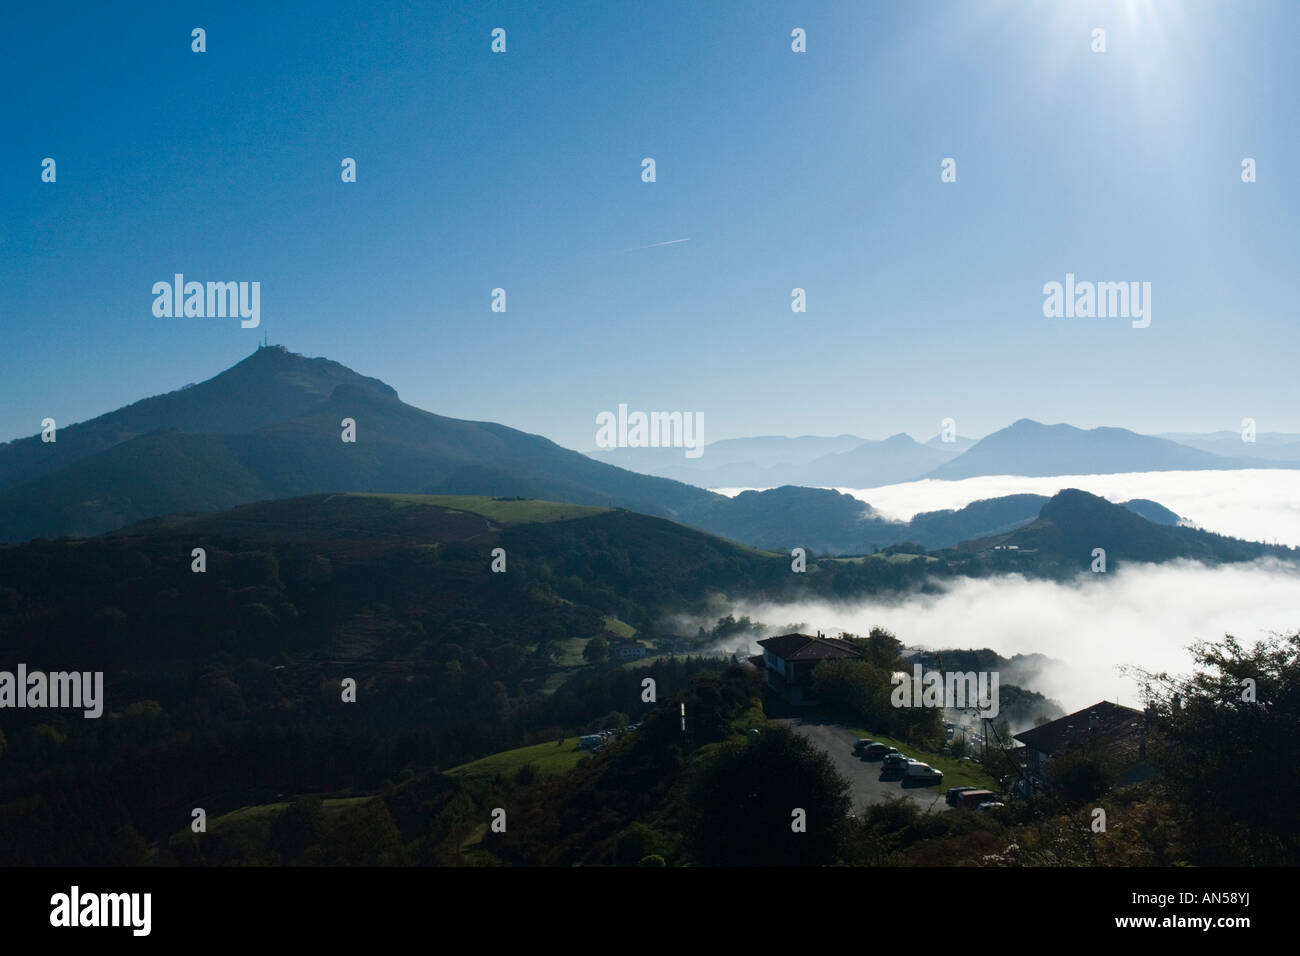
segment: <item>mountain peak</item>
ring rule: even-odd
[[[1048,425],[1025,418],[987,436],[960,455],[932,471],[927,477],[952,480],[985,475],[1055,476],[1221,468],[1234,466],[1228,459],[1162,439],[1140,435],[1127,429],[1108,427],[1085,429],[1063,423]]]
[[[37,438],[23,439],[5,446],[0,456],[0,490],[51,474],[77,461],[106,451],[120,444],[164,428],[193,435],[246,435],[266,426],[297,418],[328,401],[338,387],[346,385],[392,401],[400,400],[396,391],[381,380],[365,376],[326,358],[308,358],[278,345],[261,347],[231,367],[202,382],[146,398],[90,420],[61,427],[57,443],[43,443]]]
[[[281,384],[315,395],[320,400],[326,400],[339,384],[359,385],[394,399],[400,398],[394,388],[376,378],[361,375],[350,368],[327,358],[307,356],[291,351],[281,344],[260,347],[230,368],[196,387],[201,387],[230,378],[240,379],[257,378],[266,380],[279,379]]]
[[[258,345],[255,351],[236,364],[235,366],[256,363],[266,364],[277,362],[286,362],[295,358],[302,359],[307,358],[299,353],[292,352],[282,344]]]

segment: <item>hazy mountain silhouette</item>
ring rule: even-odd
[[[1242,443],[1237,433],[1214,433],[1210,435],[1146,436],[1122,428],[1104,427],[1087,430],[1065,424],[1045,425],[1026,418],[976,441],[958,436],[953,442],[943,442],[938,435],[922,444],[901,433],[879,442],[841,435],[836,438],[772,438],[734,439],[707,445],[700,459],[685,459],[681,449],[617,449],[592,455],[623,467],[707,488],[775,488],[783,485],[866,488],[930,478],[952,480],[993,475],[1046,476],[1182,470],[1225,470],[1247,468],[1300,468],[1300,443],[1286,441],[1292,436],[1268,433],[1255,444]],[[818,448],[829,448],[821,454],[809,455]]]
[[[1122,428],[1102,427],[1084,430],[1066,424],[1046,425],[1027,419],[1021,420],[982,439],[956,458],[933,469],[925,477],[951,480],[991,475],[1050,476],[1181,470],[1204,470],[1261,467],[1260,461],[1216,455],[1161,438],[1142,435]]]
[[[923,443],[928,447],[935,448],[946,453],[951,457],[964,451],[975,444],[977,440],[958,435],[953,436],[953,442],[944,442],[941,434],[937,435]]]
[[[755,486],[770,487],[785,482],[768,479],[768,469],[803,465],[824,456],[850,450],[863,443],[864,439],[848,434],[837,436],[803,436],[799,437],[767,436],[723,440],[706,444],[700,458],[686,459],[681,448],[620,448],[595,450],[589,453],[591,458],[641,473],[669,478],[705,488]]]
[[[403,403],[393,388],[326,360],[309,359],[275,346],[261,350],[205,383],[138,403],[85,424],[59,430],[58,443],[42,454],[39,437],[0,447],[0,472],[9,476],[9,486],[0,491],[0,539],[13,541],[38,536],[98,534],[146,517],[172,512],[218,510],[251,501],[333,491],[369,491],[517,495],[597,505],[612,505],[683,520],[721,497],[696,488],[625,471],[592,460],[543,438],[495,424],[444,418]],[[342,420],[356,421],[356,443],[342,442]]]
[[[1139,515],[1156,524],[1173,526],[1179,524],[1181,518],[1176,513],[1154,501],[1147,499],[1133,499],[1126,502],[1120,503],[1122,507]]]
[[[1255,467],[1276,467],[1266,462],[1300,462],[1300,435],[1291,433],[1265,432],[1257,433],[1255,442],[1244,442],[1239,431],[1219,431],[1205,434],[1189,433],[1168,433],[1157,436],[1200,450],[1225,456],[1265,460]]]
[[[0,446],[0,540],[93,535],[158,515],[220,510],[255,501],[334,492],[372,492],[514,496],[622,508],[674,520],[751,545],[786,550],[797,545],[826,553],[861,553],[909,540],[934,548],[1001,532],[1036,519],[1041,498],[1023,495],[976,503],[959,510],[920,515],[912,522],[887,521],[858,499],[826,489],[782,487],[728,498],[691,485],[621,469],[504,425],[447,418],[404,404],[392,387],[325,359],[311,359],[274,347],[264,348],[206,382],[142,401],[87,422],[60,428],[55,444],[31,438]],[[884,467],[882,461],[921,463],[938,452],[901,435],[810,460],[830,478],[836,468]],[[836,439],[776,439],[769,442],[772,455],[797,449],[802,455],[857,439],[843,435]],[[355,420],[356,443],[341,441],[343,419]],[[857,472],[842,484],[886,483]]]
[[[195,434],[242,434],[301,415],[320,404],[340,385],[354,385],[395,399],[398,393],[381,381],[361,375],[338,363],[322,358],[307,358],[277,347],[259,349],[247,358],[209,380],[137,402],[91,420],[58,428],[55,442],[45,443],[37,436],[0,444],[0,490],[58,471],[68,465],[162,428]]]
[[[952,456],[941,447],[932,447],[918,443],[906,434],[900,433],[881,441],[867,441],[849,451],[821,457],[796,470],[787,480],[812,485],[864,488],[908,481],[942,463]]]
[[[733,439],[706,445],[700,459],[685,459],[681,449],[618,449],[592,456],[630,469],[708,488],[773,488],[785,485],[864,488],[913,480],[960,453],[964,444],[933,441],[922,445],[902,432],[883,440],[865,440],[855,436]]]

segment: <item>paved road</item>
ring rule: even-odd
[[[852,752],[852,746],[858,736],[826,718],[810,714],[775,720],[805,737],[828,753],[837,771],[850,782],[854,808],[854,812],[862,812],[866,807],[901,795],[914,801],[921,809],[936,813],[949,810],[944,795],[946,788],[904,787],[898,778],[880,779],[881,765],[880,761],[864,761]]]

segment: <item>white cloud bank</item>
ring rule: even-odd
[[[1206,530],[1249,540],[1300,546],[1300,470],[1270,469],[1249,469],[1224,471],[1183,471],[1044,477],[990,476],[951,481],[929,479],[866,489],[836,488],[868,503],[886,518],[906,521],[919,512],[960,508],[976,500],[1025,493],[1050,496],[1065,488],[1076,488],[1119,502],[1137,498],[1152,499]],[[713,489],[732,496],[746,489]]]
[[[1291,633],[1300,628],[1300,569],[1270,560],[1211,568],[1190,562],[1130,566],[1106,575],[1085,575],[1068,584],[1026,579],[1018,575],[944,582],[944,593],[838,604],[823,602],[789,604],[740,602],[732,612],[772,625],[801,624],[804,631],[867,633],[873,625],[886,627],[908,645],[930,648],[991,648],[1002,655],[1041,653],[1061,661],[1064,666],[1048,671],[1033,689],[1057,700],[1070,712],[1104,699],[1141,707],[1137,683],[1116,671],[1121,664],[1182,674],[1192,670],[1187,646],[1198,640],[1217,641],[1228,632],[1247,645],[1274,632]]]

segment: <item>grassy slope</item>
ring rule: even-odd
[[[555,642],[560,651],[555,659],[555,667],[566,668],[582,667],[587,663],[583,656],[589,638],[573,637]]]
[[[208,831],[215,831],[230,826],[241,826],[262,818],[276,815],[291,806],[287,801],[268,804],[246,806],[212,819],[208,823]],[[331,798],[322,800],[322,809],[327,815],[336,813],[350,806],[366,802],[374,798],[370,796]]]
[[[561,774],[573,768],[589,751],[578,751],[578,737],[568,737],[558,746],[553,742],[539,744],[502,752],[447,770],[447,774],[452,776],[483,777],[513,774],[526,764],[531,763],[540,774],[548,776]]]
[[[893,564],[906,564],[916,560],[921,560],[927,563],[937,563],[938,558],[930,555],[919,555],[907,553],[886,554],[880,553],[877,554],[847,557],[835,557],[818,559],[829,561],[853,564],[860,564],[867,561],[882,561]]]
[[[439,496],[406,494],[355,493],[359,497],[381,498],[391,501],[397,506],[420,504],[452,509],[477,514],[501,525],[550,522],[590,516],[607,512],[612,509],[537,500],[499,500],[484,496]]]
[[[630,639],[634,637],[637,632],[636,629],[615,617],[611,616],[606,616],[604,621],[606,629],[619,638]]]
[[[559,775],[573,768],[588,752],[577,750],[578,737],[569,737],[559,746],[552,742],[502,752],[444,771],[450,776],[481,777],[512,774],[527,763],[531,763],[542,775]],[[751,728],[762,728],[768,725],[768,720],[764,713],[759,699],[754,697],[748,710],[731,723],[733,733],[744,734]]]

